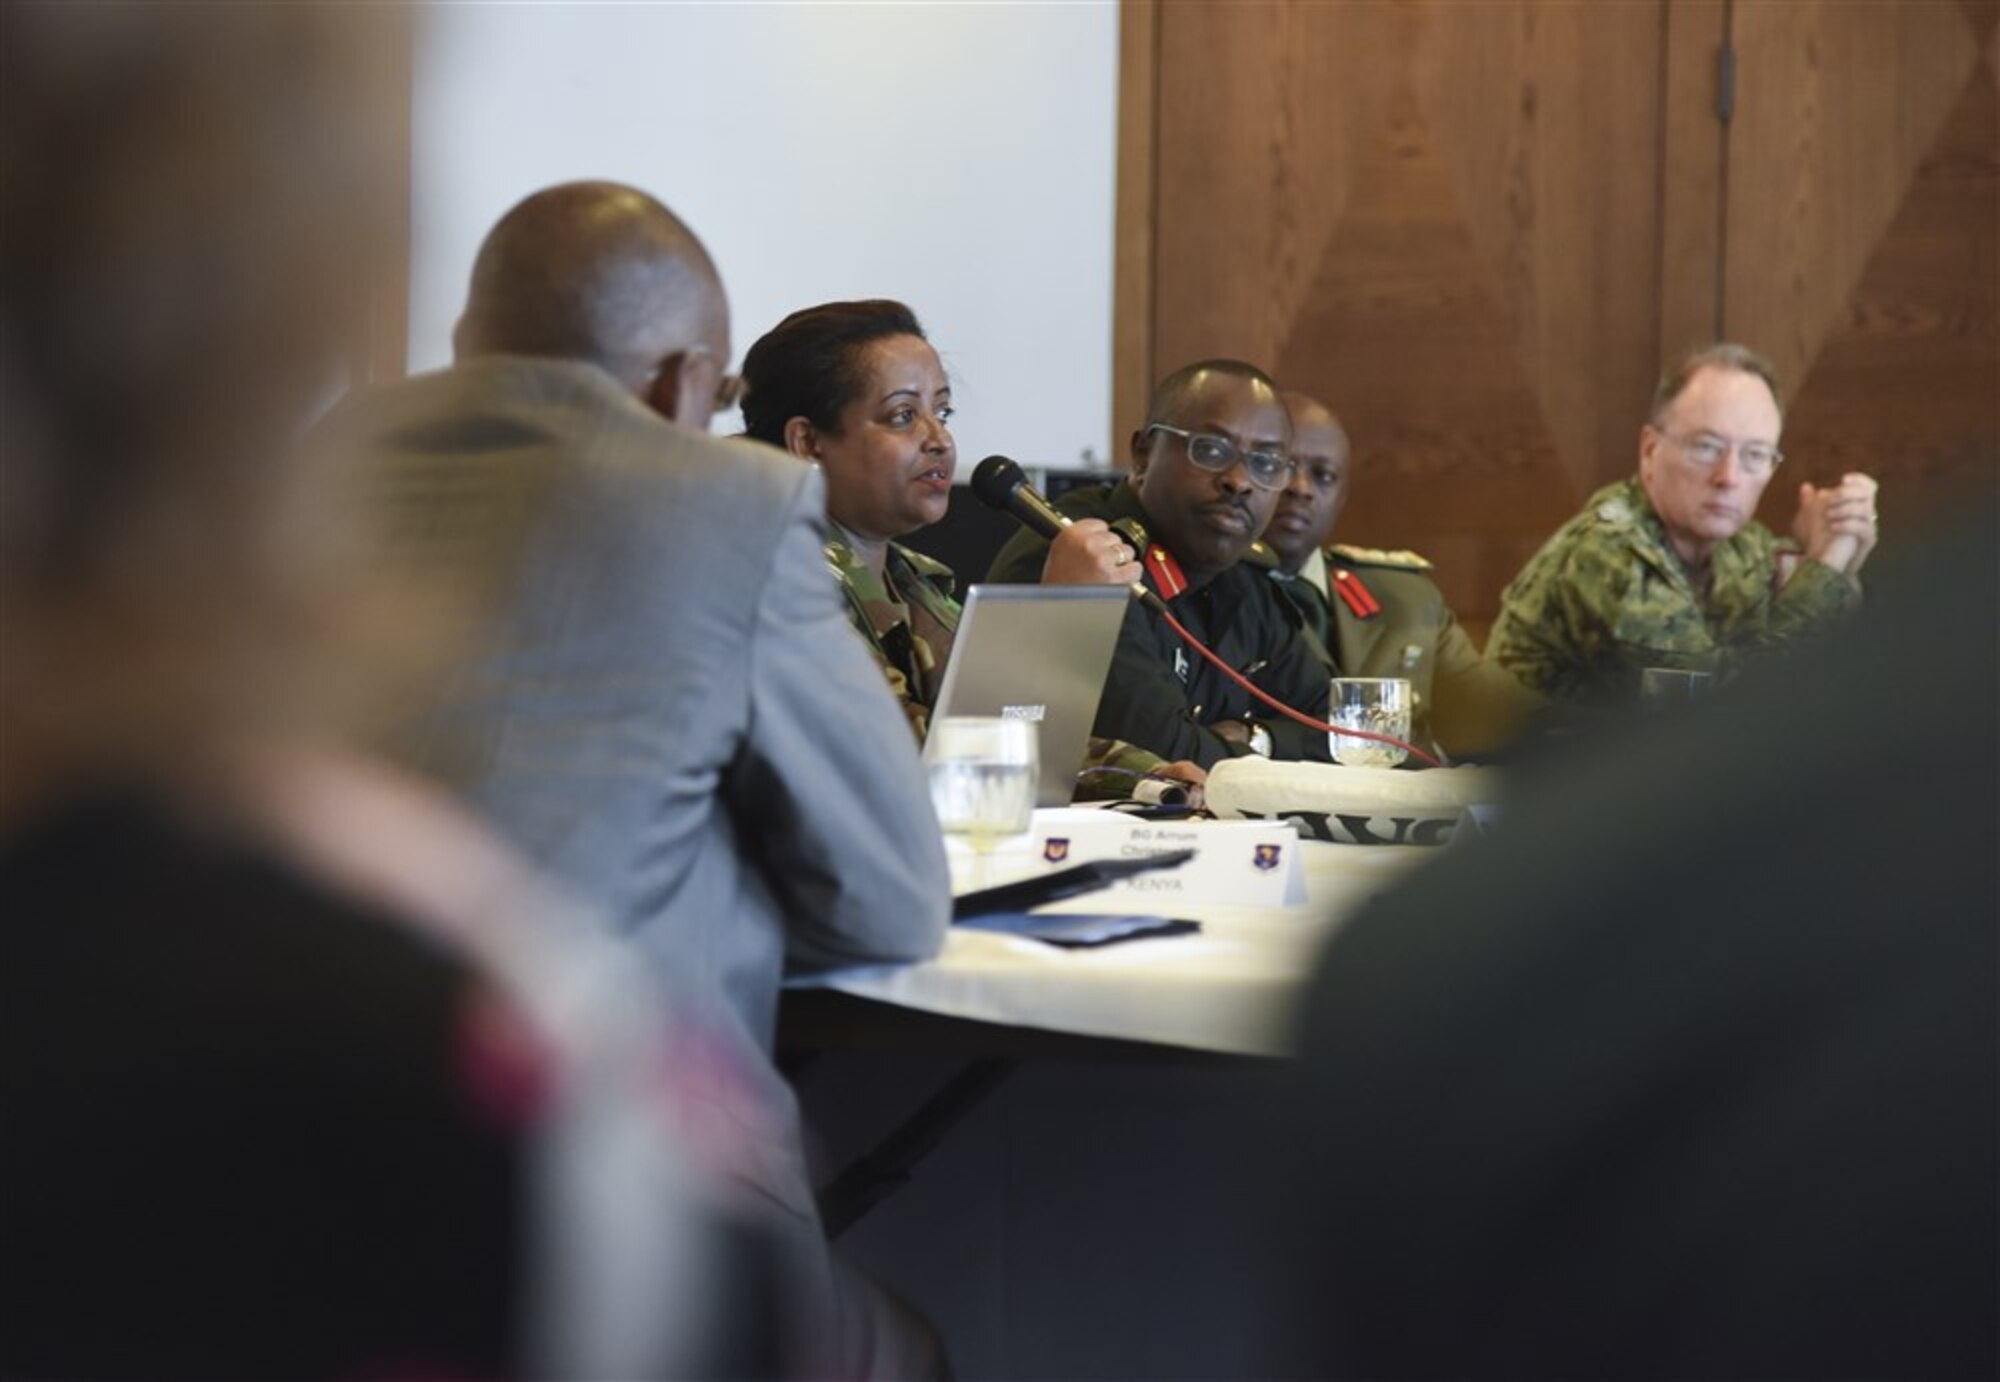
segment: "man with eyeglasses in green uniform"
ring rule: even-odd
[[[1268,523],[1291,473],[1289,420],[1275,384],[1261,369],[1237,360],[1208,360],[1179,369],[1158,384],[1149,402],[1146,424],[1132,435],[1130,477],[1069,492],[1055,506],[1069,517],[1137,521],[1150,539],[1141,555],[1146,581],[1188,631],[1267,694],[1304,713],[1324,720],[1329,685],[1325,671],[1286,615],[1268,579],[1240,561]],[[1191,760],[1203,767],[1252,752],[1285,759],[1329,760],[1327,734],[1308,729],[1258,701],[1184,642],[1159,614],[1134,602],[1122,628],[1092,733],[1139,745],[1169,760]],[[997,582],[1037,582],[1049,543],[1025,530],[1000,550],[987,579]]]
[[[1504,593],[1502,609],[1488,641],[1487,656],[1532,689],[1559,700],[1607,705],[1636,700],[1645,669],[1660,668],[1727,674],[1746,655],[1820,628],[1859,602],[1858,574],[1877,542],[1876,481],[1855,471],[1824,489],[1802,481],[1789,545],[1753,519],[1761,494],[1781,463],[1782,409],[1772,366],[1752,350],[1726,342],[1692,352],[1661,382],[1640,438],[1638,474],[1600,491],[1533,556]]]

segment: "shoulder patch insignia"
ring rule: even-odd
[[[1342,544],[1336,544],[1327,549],[1332,554],[1357,564],[1416,571],[1428,571],[1433,569],[1433,563],[1421,555],[1406,549],[1374,549]]]
[[[1633,520],[1634,514],[1628,502],[1621,497],[1608,500],[1598,506],[1595,512],[1597,517],[1607,522],[1618,524],[1628,524]]]

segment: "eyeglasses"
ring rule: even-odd
[[[718,380],[714,396],[714,409],[719,412],[727,411],[736,406],[743,392],[743,379],[741,375],[728,372],[724,364],[716,360],[716,353],[703,346],[695,346],[690,349],[690,354],[716,363]]]
[[[1748,474],[1755,476],[1768,475],[1782,462],[1783,454],[1779,449],[1760,442],[1736,443],[1712,433],[1701,432],[1688,437],[1677,437],[1662,433],[1688,460],[1703,468],[1712,468],[1720,463],[1733,447],[1740,466]]]
[[[743,375],[723,371],[719,373],[713,401],[714,411],[725,412],[735,407],[746,390]],[[686,355],[713,362],[716,354],[706,347],[697,345],[687,348]],[[649,393],[665,367],[666,360],[653,364],[647,377],[645,392]]]
[[[1292,460],[1279,453],[1260,450],[1243,450],[1227,438],[1216,434],[1198,433],[1161,423],[1150,423],[1144,432],[1160,431],[1185,439],[1188,460],[1199,469],[1213,473],[1227,473],[1240,462],[1254,486],[1266,490],[1276,490],[1285,487],[1293,468]]]

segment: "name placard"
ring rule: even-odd
[[[1097,859],[1129,859],[1194,848],[1195,857],[1177,868],[1132,876],[1090,896],[1169,915],[1176,902],[1197,906],[1225,905],[1269,908],[1305,904],[1307,891],[1300,861],[1302,842],[1296,830],[1285,821],[1161,821],[1140,819],[1107,810],[1065,808],[1036,811],[1031,840],[1032,866],[1046,872]]]

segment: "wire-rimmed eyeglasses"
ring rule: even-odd
[[[1664,433],[1660,434],[1693,463],[1705,469],[1716,467],[1733,448],[1742,469],[1752,476],[1768,475],[1783,461],[1783,453],[1778,448],[1756,441],[1736,442],[1713,433],[1698,432],[1685,437],[1678,437]]]

